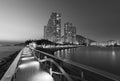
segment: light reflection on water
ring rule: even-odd
[[[5,58],[3,57],[8,57],[10,55],[23,48],[23,46],[3,46],[1,47],[0,45],[0,59]]]
[[[116,59],[116,54],[114,50],[112,52],[112,60],[115,61]]]
[[[114,48],[108,47],[110,48],[93,47],[82,47],[78,48],[75,48],[62,50],[65,52],[63,53],[65,54],[61,54],[61,57],[60,54],[61,53],[62,53],[64,52],[60,52],[59,51],[59,55],[58,57],[61,58],[74,61],[75,62],[76,62],[90,66],[96,68],[106,71],[107,71],[111,73],[113,73],[117,75],[120,75],[120,70],[119,72],[120,64],[120,48]]]
[[[71,58],[72,49],[65,49],[63,50],[59,50],[55,52],[54,53],[55,56],[62,59],[67,59]]]

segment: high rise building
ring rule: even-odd
[[[68,22],[64,24],[64,42],[69,43],[74,43],[76,40],[76,27],[75,27],[71,25],[73,24]]]
[[[61,14],[59,13],[53,12],[51,15],[49,21],[48,19],[48,23],[47,26],[44,26],[44,38],[49,40],[55,42],[59,41],[61,37]]]

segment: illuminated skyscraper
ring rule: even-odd
[[[70,43],[74,43],[76,40],[76,27],[75,27],[71,25],[73,24],[68,22],[64,24],[64,42]]]
[[[59,13],[53,12],[51,15],[49,20],[47,26],[44,26],[44,38],[49,40],[55,42],[59,41],[61,37],[61,14]]]

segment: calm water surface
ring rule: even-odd
[[[3,57],[8,57],[10,55],[23,48],[23,46],[0,46],[0,59],[5,58]]]
[[[99,69],[105,71],[115,74],[119,76],[120,76],[120,47],[114,47],[116,48],[111,47],[107,48],[103,47],[78,47],[80,48],[75,48],[63,50],[55,52],[55,53],[58,57],[62,57],[64,59],[72,60],[72,61],[86,65]]]

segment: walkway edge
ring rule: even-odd
[[[11,81],[12,78],[16,70],[16,68],[22,53],[24,48],[19,52],[19,53],[15,59],[6,72],[0,81]]]

